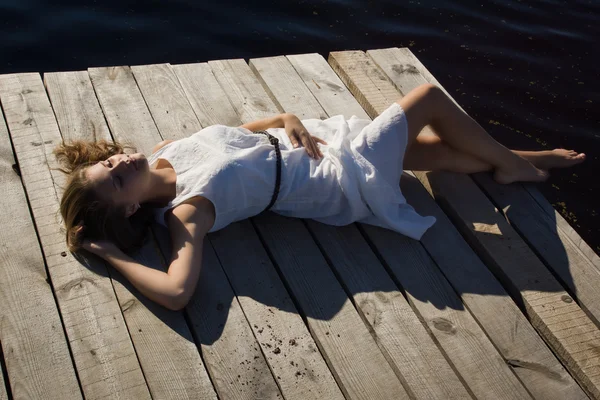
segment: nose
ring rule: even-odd
[[[128,155],[123,154],[116,157],[114,164],[116,162],[115,168],[121,167],[122,163],[125,168],[130,164],[131,160]]]

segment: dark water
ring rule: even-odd
[[[162,63],[183,63],[232,58],[245,58],[315,52],[326,56],[330,51],[408,46],[463,107],[472,116],[499,141],[511,148],[534,149],[571,148],[588,153],[587,163],[570,169],[554,171],[549,182],[540,186],[543,193],[594,249],[600,252],[600,179],[600,129],[600,68],[597,63],[600,32],[600,1],[569,1],[546,0],[528,3],[523,1],[462,2],[444,1],[425,2],[388,0],[274,1],[251,2],[236,0],[213,2],[185,1],[100,1],[96,2],[62,1],[0,0],[0,73],[82,70],[89,67]]]

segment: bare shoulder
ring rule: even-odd
[[[170,232],[172,236],[179,235],[198,235],[202,238],[212,227],[215,220],[215,209],[211,201],[201,196],[197,196],[183,202],[175,207],[168,213],[167,220]]]
[[[173,140],[165,140],[160,142],[153,147],[152,152],[153,153],[157,152],[157,151],[168,144],[173,142]]]

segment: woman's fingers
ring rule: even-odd
[[[308,153],[310,157],[317,159],[321,157],[322,155],[311,135],[304,133],[301,137],[302,142]]]

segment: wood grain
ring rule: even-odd
[[[233,292],[223,270],[219,271],[221,260],[216,265],[217,257],[207,259],[211,262],[207,276],[202,273],[201,279],[207,278],[212,279],[201,284],[211,288],[205,298],[209,303],[203,303],[196,299],[187,307],[191,311],[188,315],[201,319],[195,323],[202,327],[198,334],[201,342],[212,346],[209,369],[213,372],[213,380],[218,386],[219,393],[237,397],[254,397],[258,392],[270,398],[276,398],[281,395],[254,338],[248,322],[240,311],[238,302],[233,296]],[[192,116],[195,122],[187,122],[201,128],[192,106],[186,97],[186,91],[179,81],[178,76],[170,65],[163,68],[158,69],[154,66],[141,66],[133,70],[136,80],[144,95],[145,100],[148,104],[163,102],[160,109],[151,110],[151,114],[159,127],[159,132],[177,137],[184,137],[188,135],[187,128],[161,110],[186,107],[183,114]],[[159,76],[172,74],[174,78],[169,80],[171,86],[166,86],[158,93],[144,86],[149,86],[160,80]],[[222,341],[218,335],[219,330],[226,334]],[[208,245],[209,256],[215,254],[210,245]],[[206,296],[197,289],[196,296]],[[242,335],[233,335],[233,330],[238,331]],[[145,79],[137,79],[138,75],[144,75]],[[217,313],[213,313],[211,306],[216,308]],[[224,297],[228,292],[231,297]],[[215,293],[218,289],[222,293]],[[227,329],[223,326],[227,322]],[[214,327],[207,327],[210,323]],[[213,303],[214,298],[218,303]]]
[[[307,220],[308,228],[319,244],[341,283],[352,296],[353,302],[362,319],[367,325],[380,349],[413,398],[430,399],[469,398],[469,394],[404,297],[387,273],[355,226],[335,227]],[[319,82],[324,87],[333,87],[334,83],[328,84],[330,79],[334,82],[338,78],[322,57],[309,54],[293,56],[297,62],[296,70],[283,66],[285,58],[275,57],[250,60],[250,66],[260,73],[260,79],[276,98],[286,112],[294,112],[296,105],[308,96],[303,107],[308,116],[327,114],[320,105],[310,101],[314,96],[301,88],[312,83],[304,81],[300,72],[304,66],[320,65]],[[351,98],[364,115],[363,110],[343,86],[329,95]],[[283,82],[287,82],[286,90],[279,90]],[[322,98],[328,98],[327,94],[321,93]],[[310,77],[311,71],[302,75]],[[349,110],[353,106],[348,102]]]
[[[556,228],[552,229],[553,224],[549,221],[541,222],[545,217],[543,212],[532,202],[530,197],[520,184],[508,185],[499,185],[492,181],[484,174],[472,175],[489,197],[502,207],[512,226],[521,231],[529,242],[565,282],[587,302],[587,309],[592,316],[598,303],[597,298],[594,294],[600,284],[596,270],[580,253],[566,237],[557,235]],[[419,63],[414,63],[415,58],[408,49],[386,49],[367,52],[390,78],[391,82],[398,88],[405,90],[410,90],[419,85],[427,82],[419,72],[425,68]],[[482,230],[489,230],[487,221],[478,225]],[[507,249],[511,250],[514,244],[509,244]],[[569,261],[571,265],[565,265],[565,258]],[[474,189],[477,194],[482,194],[478,189]],[[539,265],[538,261],[534,256],[534,262]],[[541,272],[547,274],[542,267]],[[504,237],[505,241],[511,237]],[[547,247],[551,243],[552,248]]]
[[[138,291],[115,270],[111,268],[110,273],[113,278],[113,284],[149,387],[154,397],[183,398],[200,395],[205,398],[217,398],[215,394],[191,334],[181,313],[169,311],[141,295]],[[86,71],[75,73],[54,73],[45,75],[46,87],[54,107],[61,115],[66,115],[79,126],[84,125],[77,119],[93,121],[93,126],[105,125],[103,117],[97,113],[99,106]],[[147,267],[160,270],[166,270],[152,240],[146,240],[144,246],[133,256],[136,261]],[[101,81],[103,76],[96,70],[96,84],[105,88],[101,98],[107,103],[112,103],[110,85]],[[160,138],[144,138],[145,132],[133,130],[127,138],[134,146],[141,142],[154,140],[158,142]],[[64,139],[94,140],[94,136],[91,130],[72,132],[73,136],[63,136]],[[124,108],[114,110],[122,115],[121,124],[133,123],[125,119],[135,111]],[[87,96],[84,102],[91,110],[79,109],[70,103]],[[85,93],[81,89],[81,81],[87,81]],[[64,101],[54,103],[54,98],[71,99]],[[101,139],[111,140],[110,135]],[[120,92],[120,96],[125,96],[125,92]],[[73,109],[79,112],[73,114]]]
[[[256,225],[298,305],[305,316],[314,340],[320,349],[345,396],[352,398],[404,398],[407,394],[380,352],[341,288],[320,256],[317,248],[304,227],[300,229],[304,236],[302,241],[296,241],[297,224],[301,221],[285,221],[274,215],[266,215],[255,220]],[[249,67],[243,60],[229,60],[210,64],[217,79],[227,94],[235,110],[244,110],[238,114],[243,122],[260,119],[269,111],[273,114],[280,112]],[[335,335],[349,332],[352,329],[353,335],[344,335],[347,341],[343,342]],[[340,307],[338,313],[332,313],[332,307]],[[316,270],[309,272],[314,260]],[[306,257],[307,251],[311,253],[310,262]],[[312,286],[306,281],[310,278]]]
[[[65,183],[65,177],[55,169],[57,165],[51,150],[62,140],[53,112],[40,76],[33,74],[0,75],[0,96],[27,195],[30,199],[30,205],[36,224],[45,230],[39,237],[70,345],[82,389],[85,397],[91,399],[110,396],[141,399],[151,398],[104,264],[94,260],[81,264],[68,251],[57,214],[61,189]],[[49,196],[47,189],[54,186],[56,192]],[[85,373],[89,368],[94,368],[94,375]],[[22,153],[25,157],[22,163],[19,158]],[[44,195],[37,195],[42,190]]]
[[[519,345],[511,344],[508,348],[501,345],[515,341],[508,334],[514,326],[507,322],[500,331],[495,328],[498,324],[492,320],[497,314],[497,307],[503,304],[486,304],[487,297],[475,296],[469,296],[468,293],[478,293],[477,290],[464,292],[459,290],[465,303],[478,319],[481,325],[485,328],[487,333],[495,342],[497,348],[501,350],[504,356],[510,359],[509,353],[513,351],[520,352]],[[363,53],[357,52],[349,52],[347,53],[332,53],[332,58],[337,58],[336,65],[354,65],[353,69],[348,71],[342,77],[343,81],[350,80],[357,82],[370,82],[362,75],[369,74],[372,70],[371,64],[364,63],[365,67],[360,67],[367,56]],[[574,386],[568,383],[564,384],[540,383],[539,378],[548,379],[542,374],[534,374],[521,368],[517,368],[513,370],[521,377],[522,381],[535,396],[541,398],[561,398],[560,393],[547,390],[550,385],[560,387],[571,394]],[[459,267],[461,263],[457,262],[464,253],[459,253],[455,256],[448,253],[448,247],[443,246],[443,240],[424,243],[429,253],[441,255],[436,260],[447,275],[455,288],[461,287],[460,281],[452,276],[461,275],[464,283],[466,277],[471,275],[465,275],[464,269],[457,269],[461,273],[449,274],[445,266],[449,264]],[[502,295],[503,291],[497,291],[499,284],[493,282],[489,275],[484,273],[476,275],[481,280],[490,288],[492,294]],[[518,319],[519,311],[508,297],[502,309],[507,311],[510,317],[507,321]],[[561,367],[556,360],[548,362],[548,358],[542,354],[535,362],[541,362],[549,367],[551,371],[560,371]],[[373,104],[379,104],[376,108],[380,112],[388,107],[380,102],[380,96],[374,96]],[[389,87],[385,91],[396,90],[394,86],[388,82]],[[539,343],[535,346],[535,342],[530,342],[531,346],[540,347]],[[445,239],[447,233],[443,232],[440,236]],[[384,86],[383,82],[379,81],[379,86]],[[397,91],[397,98],[402,95]],[[453,261],[452,263],[444,262],[444,260]],[[366,93],[370,92],[366,89],[362,89]],[[530,335],[529,340],[536,337]],[[380,78],[381,72],[376,75]],[[478,263],[480,269],[482,264]],[[527,352],[521,354],[526,356]]]
[[[44,261],[22,184],[17,174],[13,169],[15,162],[8,131],[2,111],[0,109],[0,186],[3,192],[3,211],[0,215],[0,302],[0,341],[13,398],[37,398],[60,399],[68,397],[75,399],[82,398],[68,344],[59,314],[58,307],[53,296],[51,283],[44,266]],[[0,369],[0,399],[7,399],[2,373]]]
[[[325,59],[318,53],[310,54],[288,55],[287,58],[312,94],[327,113],[328,116],[341,115],[348,119],[353,115],[363,119],[369,119],[369,117],[360,105],[337,75],[331,73],[331,68]]]
[[[340,391],[301,318],[295,308],[276,271],[271,264],[254,230],[247,220],[233,224],[224,229],[209,235],[210,239],[235,291],[254,334],[285,398],[343,398]],[[202,66],[200,72],[194,72],[192,66],[187,66],[186,74],[205,74],[205,79],[216,79],[212,74],[208,75]],[[209,84],[213,91],[216,99],[223,99],[223,94],[227,97],[225,89]],[[225,116],[229,121],[239,117],[232,107],[233,116]],[[196,104],[204,109],[208,105]],[[215,124],[219,121],[209,121]]]
[[[561,278],[563,283],[597,325],[600,325],[600,298],[596,295],[600,290],[600,272],[567,236],[553,218],[542,210],[525,188],[521,184],[501,185],[493,181],[488,174],[473,174],[472,177],[498,208],[503,209],[506,217],[511,224],[554,272]],[[414,65],[414,56],[410,56],[406,49],[389,49],[385,50],[375,50],[368,53],[390,78],[391,82],[404,94],[429,81],[420,73],[424,68],[420,63]]]

